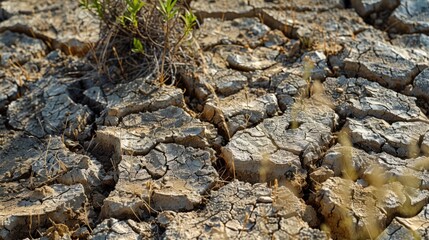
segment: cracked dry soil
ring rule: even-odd
[[[382,239],[429,239],[429,0],[191,0],[190,5],[202,24],[194,33],[206,62],[205,69],[196,68],[181,73],[179,86],[158,86],[150,76],[125,83],[100,77],[82,57],[99,37],[99,23],[72,0],[2,0],[0,8],[0,239]]]

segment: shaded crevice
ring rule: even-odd
[[[10,31],[13,32],[27,35],[29,37],[42,40],[46,45],[47,47],[47,51],[49,52],[53,50],[56,50],[51,46],[54,46],[54,39],[52,39],[44,35],[39,33],[35,33],[32,28],[29,27],[24,25],[19,24],[13,25],[15,26],[4,28],[0,28],[0,33],[2,33],[6,31]]]
[[[181,75],[177,75],[178,83],[176,87],[182,90],[185,100],[185,106],[181,109],[183,109],[193,117],[199,121],[208,123],[213,125],[217,132],[223,139],[222,146],[226,145],[232,137],[227,130],[223,129],[228,127],[227,126],[228,119],[226,119],[222,116],[223,122],[214,122],[213,118],[214,119],[218,113],[216,110],[213,114],[208,120],[207,117],[202,117],[202,112],[203,114],[205,104],[213,95],[215,99],[217,99],[217,95],[214,91],[209,94],[202,103],[197,97],[195,92],[191,92],[187,91],[187,88],[184,83],[183,77],[185,77]],[[220,149],[214,148],[219,155],[220,153]],[[194,88],[197,88],[201,86],[191,86]],[[223,125],[226,126],[219,127]]]
[[[26,132],[29,135],[37,138],[40,139],[40,138],[31,134],[24,130],[13,127],[10,123],[8,118],[6,116],[5,120],[4,125],[6,128],[6,129],[19,132],[20,131]]]
[[[366,23],[382,31],[387,32],[392,26],[387,25],[387,21],[390,16],[400,4],[400,0],[392,1],[381,1],[381,3],[375,4],[369,12],[365,12],[363,4],[361,7],[359,4],[353,5],[351,0],[344,0],[346,5],[350,8],[354,8],[359,15],[364,21]],[[371,4],[371,2],[370,2],[366,4]]]
[[[115,148],[115,144],[105,142],[104,140],[103,143],[97,142],[94,143],[93,144],[91,140],[87,145],[87,151],[93,156],[102,164],[105,171],[109,171],[117,169],[117,168],[119,164],[122,159],[122,154],[117,152]],[[92,145],[88,145],[91,144],[92,143]]]
[[[348,9],[353,8],[351,1],[352,0],[343,0],[344,6],[347,10]]]
[[[7,31],[24,34],[28,36],[33,38],[42,40],[46,45],[47,47],[47,51],[49,52],[57,49],[68,55],[75,55],[81,57],[85,55],[91,48],[91,44],[85,44],[85,46],[81,48],[83,49],[76,50],[67,45],[45,35],[40,33],[35,32],[32,28],[25,25],[23,25],[20,23],[15,24],[15,25],[7,27],[0,27],[0,33]],[[1,17],[2,17],[0,12],[0,23],[1,21]]]
[[[83,80],[79,80],[71,84],[67,87],[68,95],[75,103],[78,103],[89,107],[90,110],[96,114],[96,117],[100,116],[101,113],[104,108],[102,105],[90,99],[84,95],[84,91],[88,89],[93,86],[86,86],[89,84]]]
[[[246,18],[257,17],[258,15],[258,11],[254,9],[249,11],[240,13],[232,12],[210,12],[212,13],[201,11],[197,12],[196,15],[197,16],[200,23],[202,24],[204,23],[204,19],[209,18],[216,18],[224,20],[232,20],[240,18]]]
[[[275,29],[282,31],[286,37],[293,39],[298,39],[297,28],[288,26],[278,21],[265,12],[264,9],[254,8],[255,9],[240,13],[232,12],[212,12],[210,13],[202,11],[196,13],[197,17],[202,25],[204,23],[204,19],[209,18],[215,18],[225,20],[232,20],[242,18],[257,18],[261,19],[261,22],[269,27],[274,30]],[[287,9],[299,12],[304,12],[311,9],[304,10],[306,9],[299,9],[302,11],[297,11],[297,9],[291,7]],[[281,9],[284,11],[286,9]]]

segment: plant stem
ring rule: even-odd
[[[165,37],[164,42],[164,47],[162,55],[161,64],[161,68],[160,81],[161,85],[163,85],[165,81],[164,70],[165,61],[166,57],[167,50],[169,46],[169,40],[168,42],[169,37],[170,23],[171,20],[167,20],[166,23]]]

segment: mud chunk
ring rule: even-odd
[[[3,159],[0,163],[0,181],[11,181],[19,179],[26,175],[30,173],[31,169],[31,165],[40,155],[39,149],[42,145],[40,141],[37,138],[24,135],[25,134],[6,131],[0,133],[1,144],[0,153],[0,159]],[[28,151],[22,151],[22,148],[24,148]]]
[[[411,60],[415,62],[418,66],[420,71],[421,71],[429,67],[429,37],[425,34],[407,34],[403,35],[400,35],[391,41],[393,45],[400,47],[408,52]]]
[[[12,132],[8,134],[8,139],[3,142],[3,146],[0,150],[0,159],[3,159],[0,163],[0,181],[7,182],[20,181],[27,181],[29,187],[40,186],[55,179],[60,183],[68,185],[78,184],[82,184],[87,193],[101,185],[100,179],[104,174],[100,163],[96,160],[87,156],[70,152],[66,147],[59,136],[51,137],[42,141],[36,138],[19,132],[15,133]],[[24,147],[27,151],[21,151]]]
[[[278,85],[279,81],[278,79],[274,80],[275,77],[284,73],[288,72],[287,69],[280,64],[276,64],[271,67],[267,69],[263,70],[259,70],[251,72],[245,73],[249,80],[249,87],[254,88],[266,88],[271,89]]]
[[[73,85],[66,82],[70,80],[66,78],[59,79],[52,76],[51,77],[43,78],[38,81],[30,88],[34,89],[28,94],[11,103],[8,109],[9,123],[16,129],[27,131],[33,135],[39,137],[44,137],[50,134],[65,134],[69,137],[75,139],[80,138],[86,126],[93,121],[94,115],[88,106],[75,102],[68,90]]]
[[[301,105],[287,111],[284,115],[267,119],[255,127],[243,130],[236,133],[228,144],[222,148],[222,156],[226,161],[229,169],[240,179],[252,182],[265,181],[271,181],[277,178],[289,185],[299,192],[305,183],[306,173],[302,166],[312,163],[313,159],[317,159],[322,150],[328,146],[332,137],[331,132],[336,123],[337,116],[330,108],[319,103],[308,100]],[[303,156],[302,164],[299,156]]]
[[[6,196],[2,195],[0,199],[0,237],[7,240],[21,238],[32,232],[40,227],[49,227],[52,222],[57,223],[64,223],[73,228],[75,224],[87,224],[83,221],[87,216],[84,209],[87,200],[82,184],[67,186],[59,184],[54,185],[42,187],[33,191],[25,190],[19,192],[15,194],[10,194]]]
[[[13,79],[6,79],[2,76],[0,79],[0,92],[2,93],[0,96],[0,112],[4,111],[5,110],[7,105],[13,100],[17,98],[18,94],[18,86],[11,80]]]
[[[414,79],[412,93],[414,96],[421,97],[427,100],[429,100],[429,68],[424,70]]]
[[[416,188],[429,190],[428,174],[425,170],[428,166],[429,162],[427,157],[422,157],[403,159],[385,153],[375,154],[370,154],[362,150],[349,146],[336,145],[328,151],[322,161],[322,167],[332,170],[334,175],[339,177],[348,178],[354,180],[361,179],[365,181],[366,183],[378,186],[390,182],[400,182],[402,185]]]
[[[276,179],[283,183],[287,181],[289,186],[295,187],[298,193],[305,184],[306,172],[302,167],[299,156],[287,151],[278,148],[273,144],[272,140],[256,127],[248,130],[238,132],[231,140],[226,147],[222,149],[222,155],[227,162],[232,172],[240,179],[252,182],[270,182]]]
[[[261,45],[264,36],[270,29],[269,27],[261,23],[259,19],[255,18],[241,18],[228,21],[224,21],[212,18],[204,19],[204,23],[197,33],[198,39],[202,48],[207,50],[217,45],[224,44],[233,44],[247,46],[254,48]]]
[[[242,17],[253,17],[253,6],[248,5],[248,1],[244,0],[231,1],[225,0],[217,0],[209,4],[203,0],[199,0],[197,1],[192,1],[190,6],[194,10],[196,15],[203,19],[206,18],[213,18],[232,19]]]
[[[340,9],[345,7],[343,1],[339,0],[314,1],[312,0],[291,0],[293,1],[283,0],[270,1],[260,0],[250,0],[249,3],[252,6],[258,9],[277,9],[281,10],[286,9],[294,9],[299,12],[312,11],[325,11],[329,9],[336,8]]]
[[[360,16],[365,17],[366,17],[375,12],[379,12],[387,10],[393,10],[400,4],[400,0],[352,0],[351,3],[352,5]]]
[[[391,124],[383,120],[372,117],[368,117],[361,120],[349,119],[343,129],[350,134],[349,135],[353,143],[365,149],[377,152],[385,151],[386,153],[403,158],[408,157],[410,158],[419,156],[421,153],[420,139],[424,136],[429,129],[429,125],[422,122],[395,122]]]
[[[311,180],[315,181],[318,183],[322,183],[331,177],[335,176],[334,175],[334,172],[329,168],[323,167],[321,167],[310,173],[310,176]]]
[[[302,72],[300,68],[299,70],[290,72],[284,72],[277,74],[270,78],[271,82],[271,86],[276,89],[276,95],[280,109],[284,111],[289,107],[291,107],[295,101],[294,97],[298,96],[306,91],[309,86],[309,82],[304,79],[301,74],[296,72]]]
[[[265,23],[269,25],[272,29],[278,29],[282,31],[286,37],[291,38],[297,38],[298,36],[298,32],[297,34],[299,28],[303,27],[303,23],[300,21],[295,21],[292,17],[293,14],[297,14],[294,11],[286,9],[286,10],[264,9],[260,11]]]
[[[302,156],[304,164],[311,164],[312,162],[329,143],[331,139],[331,132],[335,127],[337,125],[338,117],[330,107],[324,104],[309,98],[311,99],[304,99],[302,102],[296,103],[281,116],[265,120],[259,126],[271,138],[280,149],[284,149],[298,155]]]
[[[247,77],[242,74],[238,71],[237,71],[229,69],[227,70],[221,70],[217,72],[213,75],[213,82],[217,93],[224,96],[228,96],[238,92],[243,89],[244,89],[247,84]]]
[[[274,116],[278,111],[277,99],[274,94],[264,94],[260,96],[249,91],[249,89],[244,89],[238,93],[224,98],[212,99],[206,102],[201,117],[219,127],[228,138],[234,135],[236,131],[252,126],[260,122],[268,117]]]
[[[305,61],[310,61],[312,65],[312,68],[309,73],[304,72],[309,70],[304,69],[302,70],[303,74],[304,75],[308,73],[312,80],[323,80],[328,76],[332,74],[329,68],[327,58],[323,52],[319,51],[312,51],[307,53],[302,56],[300,65],[305,66]]]
[[[102,209],[102,215],[106,218],[110,217],[123,218],[135,218],[136,213],[138,217],[148,213],[153,209],[158,210],[171,210],[175,211],[192,210],[201,203],[202,197],[214,184],[218,178],[218,174],[211,164],[214,159],[214,151],[196,149],[175,144],[159,144],[145,156],[123,156],[121,161],[118,166],[119,174],[119,180],[114,190],[104,202]]]
[[[130,219],[122,221],[112,218],[108,218],[110,219],[106,219],[102,222],[92,231],[90,239],[94,240],[111,239],[139,239],[141,238],[146,239],[153,238],[155,234],[153,227],[149,223],[143,222],[136,222]]]
[[[71,0],[65,1],[56,0],[49,3],[51,4],[36,4],[30,0],[23,1],[16,5],[16,1],[10,1],[2,2],[2,8],[6,13],[8,19],[0,23],[0,32],[7,30],[24,33],[30,36],[36,36],[37,38],[45,40],[50,43],[53,48],[61,49],[64,52],[70,54],[84,55],[89,49],[91,44],[95,43],[99,37],[99,20],[82,8],[79,7],[79,3]]]
[[[429,50],[429,36],[425,34],[405,34],[403,35],[399,35],[392,39],[392,44],[404,48],[409,48],[413,50],[414,50],[414,52],[424,56],[428,55],[427,51]]]
[[[362,40],[351,45],[348,56],[344,60],[344,70],[347,76],[352,77],[362,77],[372,81],[375,81],[386,87],[394,89],[400,89],[411,83],[414,78],[419,72],[419,68],[408,52],[394,46],[381,42],[372,43],[367,40]]]
[[[65,134],[72,137],[77,138],[79,133],[84,131],[84,129],[89,123],[93,121],[94,115],[88,106],[75,102],[68,93],[67,85],[61,85],[59,86],[48,87],[44,92],[43,97],[46,103],[41,113],[42,118],[44,121],[45,131],[48,133],[58,133],[58,129],[64,129]]]
[[[281,31],[276,29],[276,30],[269,31],[266,35],[264,41],[264,46],[267,47],[281,46],[288,42],[289,40]],[[293,55],[291,52],[290,55]]]
[[[279,53],[277,50],[275,50],[263,47],[259,47],[254,50],[235,45],[223,45],[215,47],[215,51],[225,60],[226,60],[230,68],[242,71],[251,71],[267,69],[277,63],[275,60]]]
[[[52,137],[43,142],[43,145],[38,148],[43,151],[34,156],[31,163],[31,170],[35,179],[30,180],[39,184],[57,177],[59,182],[70,185],[80,183],[84,185],[87,190],[100,185],[101,169],[100,171],[101,166],[98,162],[84,155],[76,154],[69,151],[65,146],[60,137]]]
[[[336,108],[342,117],[349,117],[362,118],[368,116],[373,116],[390,122],[399,121],[428,121],[427,117],[422,113],[419,107],[415,104],[415,99],[385,88],[375,82],[371,82],[362,78],[347,78],[343,76],[337,78],[328,78],[323,84],[330,98],[336,106]]]
[[[316,216],[314,210],[294,195],[291,191],[284,187],[280,187],[274,190],[267,188],[265,184],[257,184],[253,185],[235,180],[217,191],[211,193],[212,196],[205,209],[200,212],[178,213],[169,220],[164,237],[169,238],[183,238],[187,239],[199,237],[206,238],[232,238],[261,239],[274,237],[275,239],[294,238],[327,239],[327,236],[319,230],[310,228],[306,221],[311,222]],[[265,202],[257,201],[263,198],[272,198],[272,202]],[[187,228],[183,228],[183,223],[186,223]]]
[[[109,163],[110,159],[117,163],[119,162],[122,154],[131,155],[145,155],[159,143],[174,143],[201,148],[220,144],[221,139],[217,136],[217,131],[211,123],[202,122],[192,117],[181,108],[172,106],[156,111],[129,115],[124,117],[119,127],[102,127],[97,131],[97,135],[94,141],[96,147],[92,150],[95,154],[105,156],[104,162]]]
[[[226,96],[237,92],[246,86],[246,77],[242,72],[232,69],[227,68],[226,56],[222,56],[218,53],[208,52],[204,52],[202,55],[206,62],[204,68],[197,70],[189,68],[181,72],[181,76],[187,95],[192,96],[196,102],[203,103],[210,97],[215,97],[216,94],[224,95]]]
[[[2,52],[0,64],[1,66],[6,67],[15,64],[23,65],[34,57],[42,57],[48,49],[46,45],[42,40],[28,37],[27,35],[13,32],[9,31],[6,31],[0,34],[0,48]]]
[[[94,140],[95,144],[91,151],[100,159],[103,164],[109,165],[109,162],[113,161],[113,165],[120,162],[122,154],[137,155],[143,155],[148,153],[156,144],[154,140],[147,136],[138,134],[133,131],[127,131],[127,130],[115,127],[106,127],[99,130],[97,130],[97,134]]]
[[[392,32],[407,33],[429,33],[429,1],[421,1],[405,0],[401,0],[399,6],[392,12],[387,23],[394,26],[388,30]]]
[[[209,123],[198,121],[200,120],[194,118],[182,109],[174,106],[172,106],[153,112],[149,112],[137,114],[132,114],[124,117],[120,126],[128,130],[134,130],[151,138],[155,139],[155,142],[171,142],[201,148],[208,147],[216,141],[217,135],[216,129]]]
[[[95,111],[100,112],[107,106],[107,101],[103,91],[100,87],[95,87],[87,88],[83,93],[84,97],[84,101],[89,107]]]
[[[429,205],[426,205],[420,212],[418,215],[410,218],[395,217],[391,223],[380,235],[378,239],[382,240],[393,239],[417,239],[415,238],[425,239],[429,237],[429,231],[428,233],[429,225]]]
[[[427,201],[429,192],[425,191],[421,192],[415,189],[402,186],[400,183],[391,183],[383,185],[378,188],[372,187],[364,187],[349,180],[334,177],[329,179],[323,183],[321,188],[317,193],[320,204],[320,211],[326,220],[325,224],[329,226],[332,234],[334,238],[360,239],[379,235],[396,214],[417,214]],[[407,200],[410,197],[411,201]]]
[[[300,2],[294,6],[283,10],[273,9],[262,9],[261,14],[265,22],[270,28],[280,30],[289,38],[300,39],[303,48],[311,48],[315,47],[318,50],[334,54],[341,49],[340,43],[346,44],[350,42],[355,32],[360,32],[368,28],[360,16],[355,12],[348,9],[340,9],[333,7],[322,6],[328,1],[313,2],[305,6]],[[308,10],[300,11],[300,5],[303,9],[316,8],[321,5],[320,11]],[[313,19],[318,19],[317,24]]]
[[[198,102],[203,102],[207,100],[207,99],[215,94],[215,89],[214,84],[215,80],[213,78],[214,72],[218,72],[216,67],[214,71],[210,73],[204,73],[203,71],[199,71],[195,72],[189,69],[190,70],[181,74],[186,91],[189,95],[194,97]],[[218,55],[217,59],[221,59],[222,63],[223,61]],[[214,56],[211,53],[210,56]]]
[[[184,106],[183,92],[177,88],[165,86],[160,88],[160,87],[147,83],[145,79],[137,79],[129,83],[119,84],[113,89],[106,92],[107,105],[103,113],[104,119],[100,119],[100,123],[109,126],[117,126],[119,119],[129,114],[147,111],[154,111],[171,106],[176,106],[180,107]]]

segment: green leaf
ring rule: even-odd
[[[144,51],[144,48],[142,43],[139,39],[135,38],[133,38],[133,45],[132,52],[137,53],[142,53],[143,55]]]
[[[157,6],[158,12],[159,10],[164,17],[166,21],[170,21],[172,19],[176,16],[177,16],[178,11],[175,7],[177,0],[159,0],[159,6]]]
[[[80,0],[79,3],[80,7],[82,7],[88,10],[89,10],[89,0]]]
[[[145,3],[141,0],[125,0],[126,6],[126,11],[124,15],[120,16],[117,18],[119,22],[120,23],[124,26],[128,26],[126,25],[130,23],[137,29],[139,21],[138,16],[139,11],[144,7]]]
[[[185,35],[189,34],[189,32],[193,29],[197,22],[197,17],[191,12],[186,10],[185,15],[181,15],[182,20],[184,21],[185,25],[184,29]]]

